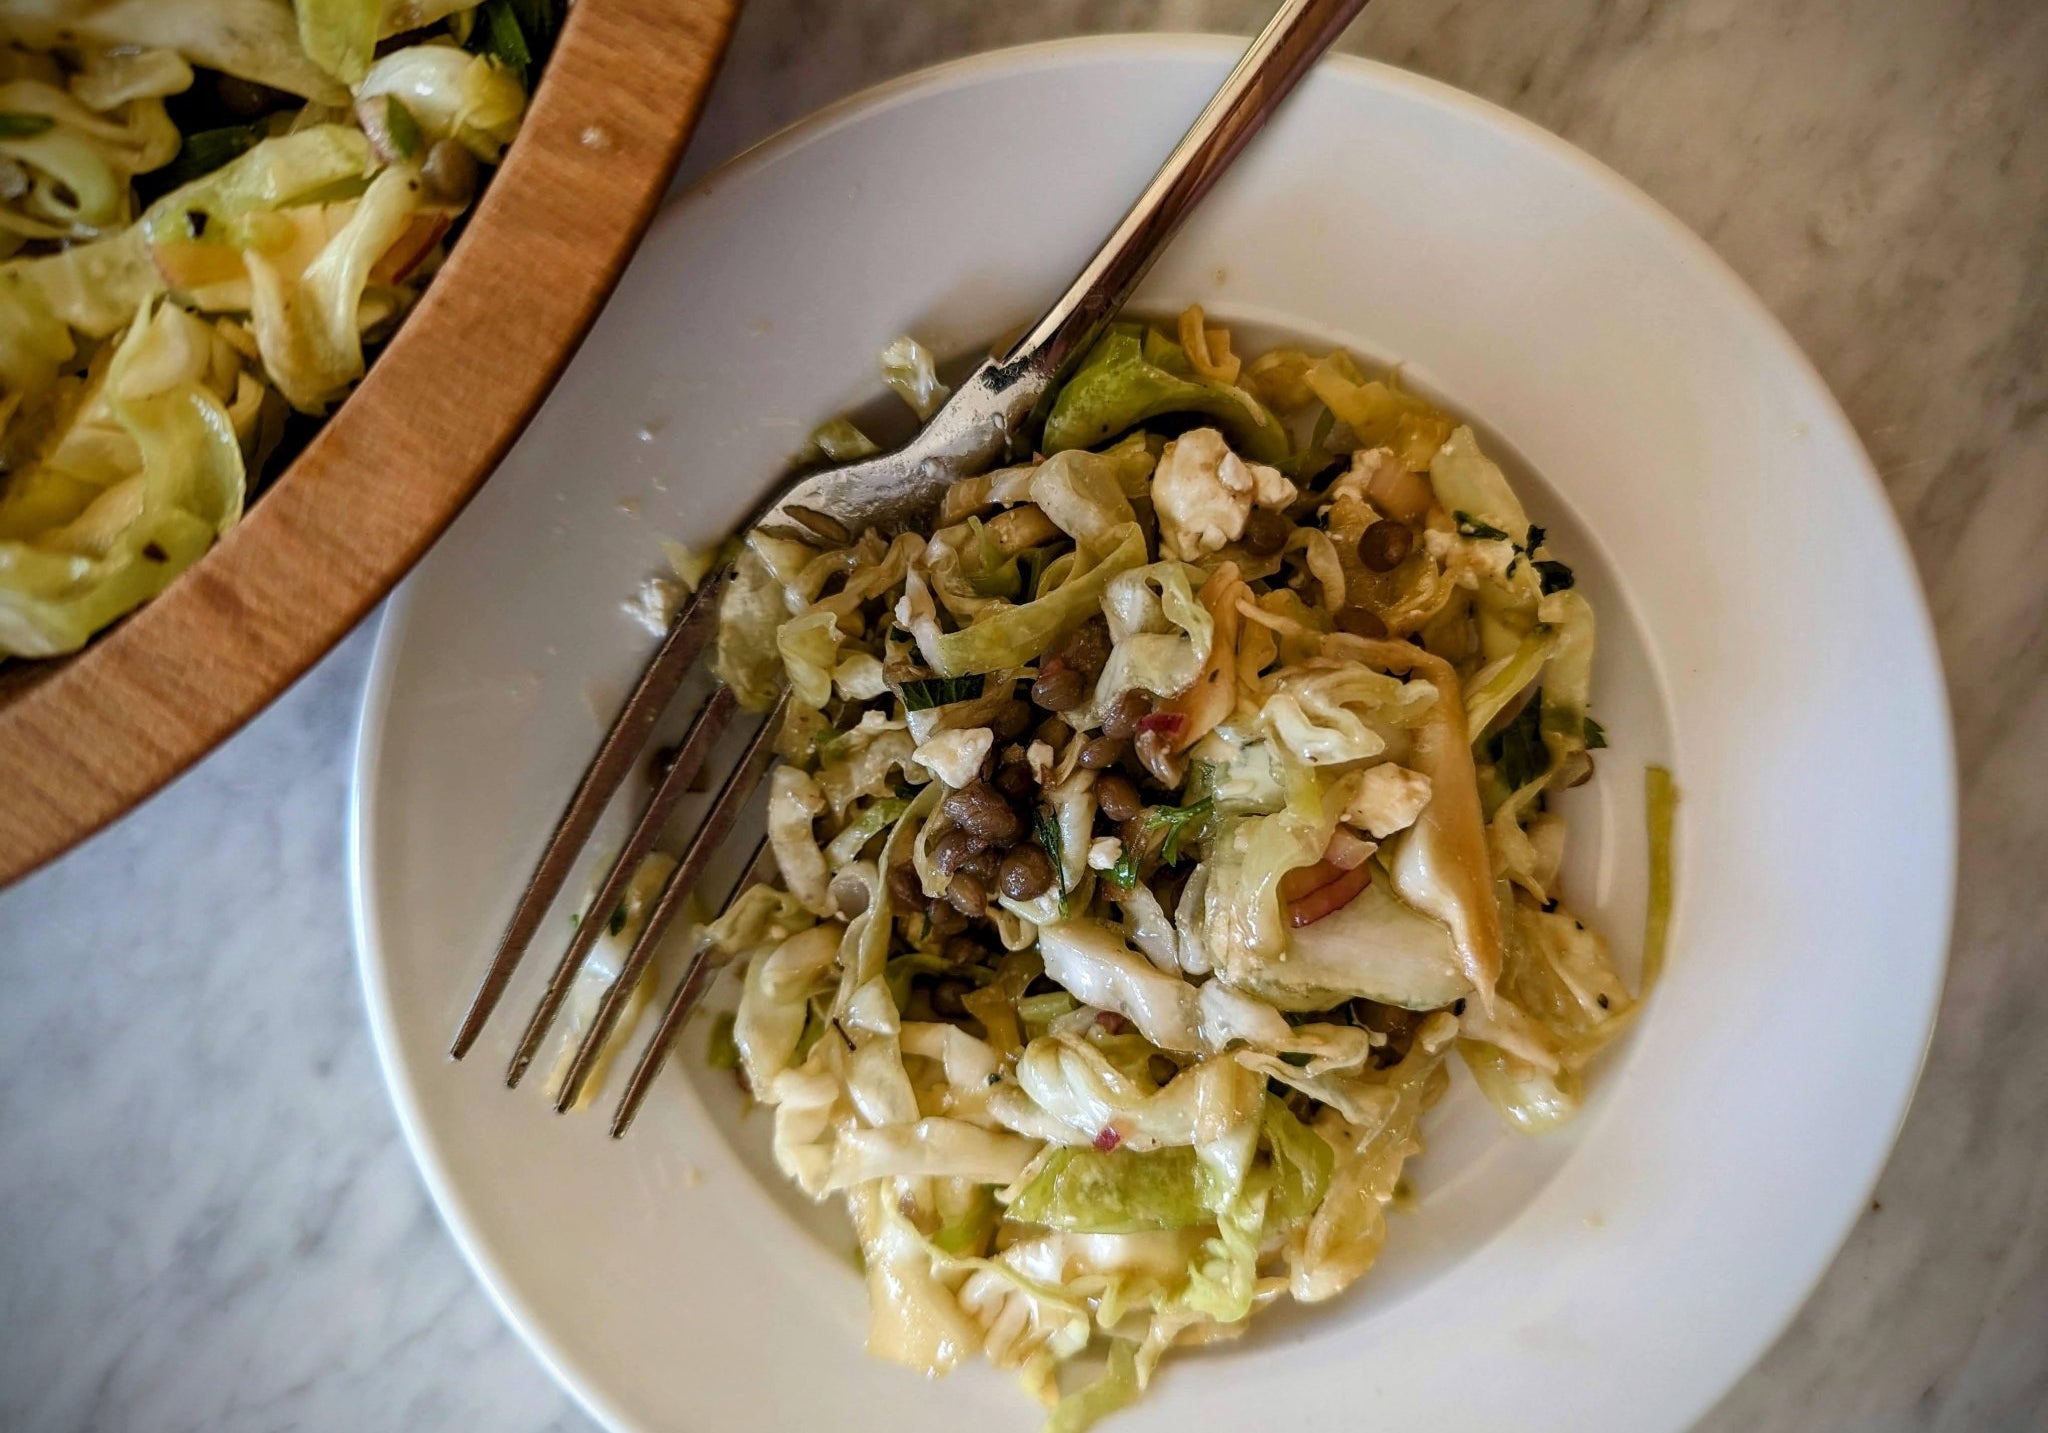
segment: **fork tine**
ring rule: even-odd
[[[685,613],[674,624],[613,723],[555,828],[504,932],[489,967],[450,1045],[450,1057],[460,1060],[472,1046],[503,995],[513,973],[612,795],[635,765],[654,726],[715,629],[720,598],[731,577],[729,567],[713,575],[699,589]]]
[[[737,709],[737,698],[722,682],[705,702],[682,741],[673,760],[575,930],[574,936],[555,968],[507,1069],[507,1087],[516,1087],[536,1055],[584,963],[642,861],[654,845],[668,819]]]
[[[775,740],[788,699],[786,691],[748,745],[734,773],[719,792],[703,824],[684,851],[675,870],[670,875],[617,977],[609,986],[571,1064],[555,1103],[558,1114],[573,1108],[588,1077],[661,938],[720,845],[730,833],[749,797],[775,759]]]
[[[683,1025],[693,1012],[719,968],[708,948],[697,952],[634,1069],[616,1109],[610,1131],[612,1138],[621,1138],[633,1120]],[[721,909],[727,909],[750,887],[766,880],[774,862],[765,836],[748,866]]]

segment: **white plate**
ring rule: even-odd
[[[1596,709],[1615,742],[1576,809],[1574,894],[1633,959],[1642,917],[1641,763],[1670,760],[1685,791],[1670,972],[1575,1127],[1543,1141],[1510,1137],[1467,1090],[1436,1111],[1416,1174],[1422,1206],[1395,1217],[1384,1265],[1334,1305],[1275,1316],[1242,1344],[1179,1359],[1119,1429],[1397,1425],[1448,1429],[1673,1430],[1691,1421],[1766,1347],[1825,1267],[1873,1183],[1910,1095],[1938,996],[1954,869],[1951,741],[1930,627],[1891,512],[1847,422],[1790,340],[1706,247],[1618,178],[1542,131],[1466,96],[1398,71],[1346,59],[1324,66],[1209,201],[1147,286],[1154,312],[1199,299],[1223,319],[1342,341],[1407,371],[1494,435],[1562,555],[1576,563],[1604,625]],[[543,941],[478,1054],[454,1067],[444,1046],[539,842],[651,640],[619,611],[667,535],[703,543],[741,515],[815,422],[876,392],[874,353],[901,330],[959,352],[1035,315],[1121,210],[1227,68],[1234,42],[1149,38],[1069,43],[983,57],[907,79],[834,108],[726,167],[669,208],[545,411],[491,484],[393,602],[364,710],[355,791],[356,924],[370,1015],[403,1125],[454,1235],[515,1326],[598,1419],[615,1429],[1030,1429],[1036,1413],[1003,1377],[977,1369],[931,1385],[862,1355],[862,1295],[833,1218],[817,1219],[769,1170],[726,1078],[703,1069],[698,1025],[627,1142],[608,1143],[597,1115],[561,1120],[499,1080],[504,1054],[558,945]]]

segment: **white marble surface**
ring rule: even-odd
[[[1884,474],[1932,596],[1956,710],[1964,793],[1961,898],[1951,976],[1922,1091],[1873,1205],[1803,1315],[1703,1426],[1709,1430],[2030,1430],[2048,1427],[2048,992],[2037,965],[2048,900],[2048,265],[2048,7],[2031,0],[1669,0],[1378,0],[1345,47],[1427,72],[1515,108],[1607,160],[1704,233],[1785,320],[1841,397]],[[439,1226],[404,1151],[375,1071],[348,949],[342,839],[349,738],[370,643],[361,632],[244,734],[133,817],[0,899],[0,1421],[9,1430],[583,1430],[590,1426],[502,1326]],[[1265,0],[753,0],[690,162],[695,170],[823,102],[883,77],[960,53],[1088,29],[1253,29]]]

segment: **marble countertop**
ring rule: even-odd
[[[1434,75],[1519,111],[1606,160],[1704,234],[1783,319],[1838,393],[1884,476],[1932,599],[1955,708],[1963,793],[1961,901],[1941,1022],[1917,1101],[1871,1206],[1803,1314],[1703,1425],[1707,1430],[2015,1430],[2048,1427],[2048,997],[2037,963],[2048,907],[2048,494],[2048,7],[2026,0],[1930,5],[1909,0],[1378,0],[1344,47]],[[12,1430],[586,1430],[590,1425],[502,1324],[438,1223],[403,1146],[376,1071],[348,947],[343,841],[349,741],[371,643],[361,631],[227,747],[124,822],[0,898],[0,1424]],[[693,173],[822,103],[882,78],[963,53],[1092,29],[1253,30],[1267,0],[921,0],[752,0],[688,163]]]

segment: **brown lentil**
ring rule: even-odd
[[[1023,831],[1023,825],[1016,812],[998,791],[985,781],[977,779],[964,787],[947,794],[940,804],[940,812],[956,826],[989,845],[1006,846],[1016,843]]]
[[[1073,709],[1083,704],[1090,693],[1091,683],[1083,673],[1068,666],[1049,664],[1032,683],[1031,699],[1034,704],[1048,711],[1060,712]]]
[[[890,868],[887,882],[889,893],[897,904],[905,908],[913,908],[923,903],[925,899],[919,877],[911,863],[903,861]]]
[[[1043,894],[1053,886],[1055,875],[1049,856],[1036,845],[1020,845],[1010,851],[1003,860],[998,879],[1001,892],[1012,900],[1027,901]]]
[[[925,911],[932,933],[942,940],[963,932],[968,924],[968,917],[956,908],[944,897],[933,899],[926,904]]]
[[[995,880],[1003,853],[993,848],[983,848],[978,850],[965,861],[959,869],[964,872],[971,872],[986,883]]]
[[[1033,740],[1044,742],[1056,752],[1063,750],[1075,731],[1065,720],[1058,716],[1048,716],[1039,726],[1033,734]]]
[[[432,144],[422,164],[421,178],[429,195],[449,203],[466,205],[474,196],[478,185],[479,171],[478,162],[467,146],[453,139],[444,139]]]
[[[1360,560],[1370,570],[1380,573],[1390,572],[1406,560],[1413,547],[1413,533],[1406,525],[1392,519],[1381,519],[1368,526],[1358,540],[1357,548]]]
[[[1128,739],[1136,733],[1140,721],[1152,712],[1153,700],[1147,692],[1134,688],[1119,696],[1104,717],[1101,727],[1102,735]]]
[[[1013,801],[1023,801],[1032,797],[1037,789],[1037,783],[1027,762],[1019,760],[1007,762],[998,769],[993,783],[1003,795]]]
[[[1244,547],[1255,556],[1270,556],[1284,550],[1291,533],[1291,528],[1287,521],[1277,513],[1263,509],[1256,509],[1248,516],[1242,540]]]
[[[1078,761],[1081,767],[1094,770],[1100,770],[1114,765],[1122,756],[1129,746],[1126,738],[1100,736],[1086,743],[1079,754]]]
[[[1340,611],[1335,618],[1335,624],[1338,630],[1356,636],[1373,639],[1382,639],[1388,636],[1388,629],[1383,619],[1370,609],[1362,606],[1348,606]]]
[[[962,868],[976,852],[980,844],[971,834],[963,829],[956,828],[945,833],[932,848],[932,861],[937,870],[943,875],[950,877]]]
[[[1024,701],[1012,700],[999,708],[991,721],[991,728],[998,746],[1014,741],[1031,727],[1033,717],[1030,707]]]
[[[987,905],[987,889],[982,879],[971,871],[961,870],[953,876],[947,887],[945,900],[962,915],[970,917],[979,917],[986,913]]]
[[[1120,823],[1128,821],[1141,813],[1145,807],[1145,802],[1131,780],[1120,773],[1108,772],[1098,777],[1094,789],[1098,806],[1109,819]]]

